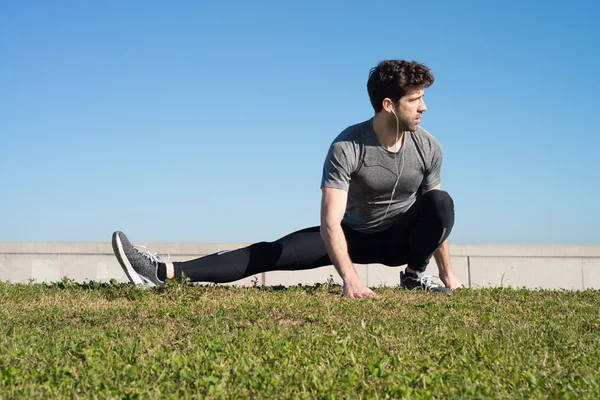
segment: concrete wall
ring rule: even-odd
[[[457,276],[469,287],[509,286],[516,287],[580,290],[589,288],[600,289],[600,245],[470,245],[450,244],[450,251],[453,268]],[[18,283],[58,281],[65,277],[81,282],[90,280],[105,281],[112,279],[125,283],[127,279],[113,253],[110,243],[14,242],[0,242],[0,280]],[[336,283],[342,282],[332,265],[307,271],[277,271],[260,274],[231,283],[235,285],[281,285],[312,284],[327,281],[331,275]],[[187,260],[220,251],[238,248],[247,245],[243,243],[135,243],[146,246],[152,251],[161,250],[171,254],[171,260],[178,261]],[[400,268],[388,267],[377,264],[355,265],[362,282],[371,287],[398,285]],[[427,270],[428,274],[437,275],[437,266],[433,259]]]

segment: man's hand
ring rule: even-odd
[[[452,273],[448,273],[450,274],[440,274],[440,278],[446,287],[452,290],[462,287],[464,287],[460,280]]]
[[[377,298],[378,296],[370,289],[363,284],[359,280],[353,281],[344,281],[343,290],[343,295],[353,299],[362,298]]]

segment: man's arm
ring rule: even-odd
[[[446,239],[435,252],[434,255],[439,271],[439,276],[443,283],[450,289],[455,289],[464,285],[459,280],[453,273],[451,264],[450,259],[448,242]]]
[[[463,285],[454,274],[452,269],[449,252],[448,240],[445,240],[440,246],[434,253],[434,257],[439,270],[439,276],[445,286],[451,289],[455,289]],[[425,193],[431,190],[440,190],[440,184],[432,188],[427,190],[423,190],[422,193]]]
[[[360,281],[349,255],[345,235],[341,227],[341,223],[345,210],[347,202],[347,191],[327,187],[323,187],[322,192],[321,215],[321,221],[320,232],[331,260],[344,282],[344,295],[351,298],[376,297],[375,293],[367,287]]]

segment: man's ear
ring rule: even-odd
[[[383,108],[383,110],[388,111],[386,112],[392,113],[395,106],[394,102],[389,98],[384,98],[382,102]]]

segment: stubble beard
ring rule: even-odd
[[[402,115],[399,119],[400,124],[399,125],[399,129],[400,133],[406,131],[408,131],[413,132],[417,130],[418,124],[415,123],[414,120],[409,117]]]

